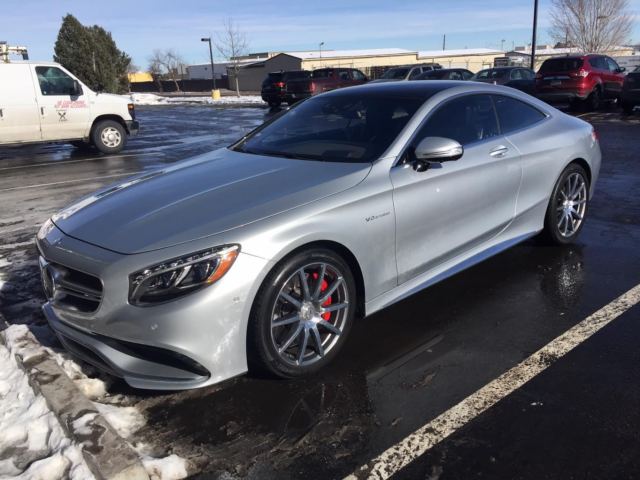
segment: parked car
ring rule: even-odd
[[[344,344],[356,314],[368,316],[424,288],[536,234],[560,246],[575,241],[583,227],[602,159],[593,126],[516,90],[470,82],[441,81],[363,85],[318,95],[270,120],[229,147],[139,175],[86,197],[56,214],[41,227],[36,240],[47,302],[42,310],[68,351],[140,388],[179,389],[209,385],[243,373],[251,366],[286,378],[314,373],[333,359]]]
[[[604,55],[582,55],[578,56],[557,57],[545,60],[541,66],[536,77],[536,97],[548,102],[570,102],[574,107],[582,106],[590,110],[596,110],[603,100],[613,100],[620,97],[624,80],[624,68],[620,68],[614,60]]]
[[[533,94],[535,86],[535,72],[531,69],[520,67],[497,67],[479,71],[470,79],[477,82],[490,83],[506,86],[517,89],[529,94]]]
[[[310,77],[304,78],[292,79],[286,83],[285,92],[285,101],[290,104],[317,94],[349,86],[359,85],[368,82],[367,78],[360,70],[349,68],[325,68],[314,70]]]
[[[262,99],[272,107],[276,107],[285,102],[286,86],[287,82],[296,79],[307,79],[311,77],[311,71],[298,70],[300,71],[292,71],[272,72],[268,74],[262,84],[261,93]]]
[[[438,69],[424,72],[413,79],[414,80],[470,80],[474,74],[470,71],[466,69],[458,68],[451,68],[447,69]]]
[[[127,137],[138,134],[139,124],[135,117],[134,105],[128,97],[94,92],[61,65],[51,62],[21,62],[0,63],[0,145],[48,142],[70,142],[79,147],[92,145],[104,153],[119,153],[127,143]]]
[[[640,105],[640,66],[626,75],[622,90],[621,97],[622,108],[626,114],[631,114],[636,106]]]
[[[411,65],[395,67],[386,70],[380,78],[371,82],[372,83],[379,83],[395,81],[413,80],[420,75],[425,72],[440,69],[442,68],[440,64],[434,63],[427,64]]]

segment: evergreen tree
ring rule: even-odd
[[[119,50],[110,33],[99,26],[84,27],[72,14],[67,14],[63,19],[54,49],[55,53],[54,60],[75,74],[80,79],[91,88],[101,88],[108,92],[121,93],[127,90],[128,84],[126,75],[131,59],[127,54]]]

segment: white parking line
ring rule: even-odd
[[[517,365],[397,443],[347,477],[349,480],[362,478],[385,479],[396,473],[505,397],[545,370],[551,365],[632,307],[640,302],[640,285],[637,285],[610,303],[580,322]]]
[[[100,156],[80,159],[61,161],[44,162],[40,163],[32,164],[20,165],[8,167],[4,167],[0,168],[0,171],[4,171],[11,170],[32,168],[41,167],[54,166],[68,164],[78,163],[90,161],[101,160],[105,160],[119,158],[124,158],[128,157],[137,156],[136,154],[126,154],[124,155],[116,155],[100,157]]]
[[[86,178],[64,181],[47,183],[30,185],[0,189],[0,192],[12,191],[19,190],[36,188],[53,186],[67,184],[71,183],[86,182],[94,182],[98,180],[112,178],[127,176],[132,176],[139,172],[136,171],[124,173],[108,175],[104,176]]]

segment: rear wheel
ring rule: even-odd
[[[356,303],[356,292],[354,278],[346,262],[331,250],[317,248],[301,252],[282,262],[269,274],[259,292],[252,310],[248,334],[249,358],[251,366],[278,376],[288,378],[302,376],[319,370],[331,361],[342,347],[352,325]]]
[[[579,165],[574,163],[569,165],[562,173],[555,186],[547,208],[542,238],[551,243],[563,245],[571,243],[575,240],[582,229],[588,208],[589,181],[585,170]]]
[[[599,87],[596,87],[585,101],[585,107],[587,111],[595,111],[599,109],[602,101],[600,89]]]
[[[626,115],[630,115],[632,114],[634,109],[634,105],[632,103],[628,102],[622,102],[622,106],[624,114]]]
[[[102,153],[120,153],[126,144],[127,138],[125,128],[119,123],[112,120],[104,120],[97,123],[93,129],[91,136],[92,142]]]

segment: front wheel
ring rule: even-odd
[[[120,152],[126,144],[127,138],[125,128],[119,123],[112,120],[102,120],[94,128],[91,136],[92,142],[97,149],[103,153],[111,154]]]
[[[282,262],[268,275],[258,294],[251,313],[248,335],[249,359],[251,366],[283,378],[299,377],[319,370],[331,361],[342,347],[352,325],[356,303],[356,292],[354,279],[348,264],[333,251],[319,248],[301,252]]]
[[[554,188],[548,206],[545,218],[544,229],[542,233],[542,238],[553,244],[564,245],[571,243],[575,240],[582,229],[588,208],[589,181],[585,170],[579,165],[574,163],[570,165],[563,171]]]

